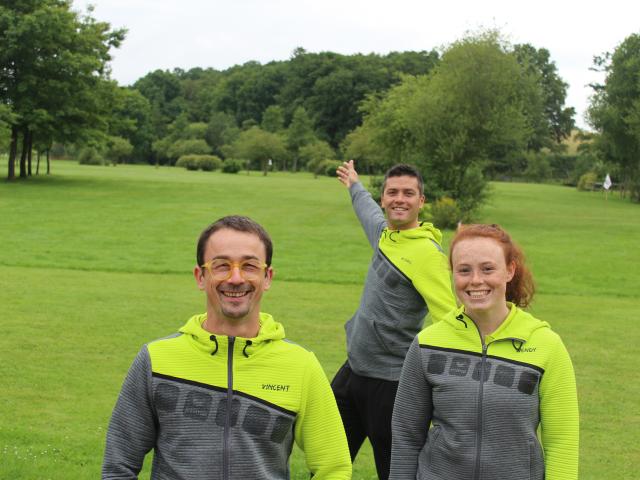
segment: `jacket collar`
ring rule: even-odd
[[[422,221],[418,227],[405,230],[393,230],[388,227],[385,227],[382,232],[381,241],[387,241],[394,243],[423,238],[433,240],[439,245],[441,245],[442,237],[442,232],[431,223]]]
[[[509,313],[507,317],[499,327],[492,334],[485,336],[485,343],[490,343],[494,341],[508,339],[524,342],[528,341],[533,332],[541,328],[549,328],[549,324],[545,321],[541,321],[519,308],[511,302],[507,302],[509,309]],[[460,306],[452,315],[448,316],[446,321],[452,325],[458,330],[476,329],[473,320],[464,312],[464,306]]]
[[[253,338],[235,337],[214,334],[201,327],[206,319],[206,313],[192,316],[179,331],[187,336],[195,347],[205,353],[211,355],[227,355],[229,346],[233,341],[234,347],[234,351],[247,357],[251,354],[255,353],[258,349],[272,341],[281,340],[285,337],[284,328],[280,323],[275,321],[271,315],[266,313],[260,312],[260,328],[257,336]]]

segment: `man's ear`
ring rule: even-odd
[[[196,265],[193,271],[194,277],[198,286],[199,290],[204,290],[206,283],[205,285],[204,273],[203,269],[199,266]]]
[[[263,290],[268,290],[270,287],[275,273],[272,267],[270,266],[266,268],[265,275],[266,276],[264,286],[263,285]]]

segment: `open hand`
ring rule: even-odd
[[[359,181],[358,175],[354,167],[354,160],[350,160],[347,162],[343,162],[342,166],[339,166],[336,171],[337,176],[340,182],[344,184],[348,188],[353,184]]]

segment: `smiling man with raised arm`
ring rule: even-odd
[[[273,278],[271,238],[262,227],[247,217],[229,216],[215,222],[202,232],[198,242],[194,274],[197,285],[206,295],[207,311],[188,320],[178,333],[143,346],[130,369],[123,385],[109,425],[102,474],[102,479],[136,479],[147,453],[154,449],[151,479],[285,480],[290,478],[289,458],[294,440],[304,452],[308,468],[315,480],[347,480],[351,478],[351,466],[346,438],[334,397],[324,373],[314,354],[285,339],[283,326],[266,313],[259,312],[262,293],[269,289]]]
[[[377,472],[380,479],[388,479],[391,453],[391,420],[396,392],[404,358],[415,335],[422,329],[425,316],[429,315],[432,321],[437,321],[457,306],[452,292],[448,263],[440,245],[442,234],[431,223],[421,222],[417,219],[425,200],[421,175],[413,166],[402,164],[396,165],[387,171],[382,188],[381,208],[359,181],[352,159],[337,169],[338,178],[349,190],[354,210],[374,251],[358,310],[346,325],[348,359],[332,381],[332,386],[344,424],[352,460],[356,455],[365,438],[369,438],[373,448]]]

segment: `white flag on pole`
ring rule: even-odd
[[[603,183],[603,187],[605,190],[609,190],[611,188],[612,184],[611,178],[610,177],[607,173],[605,179]]]

